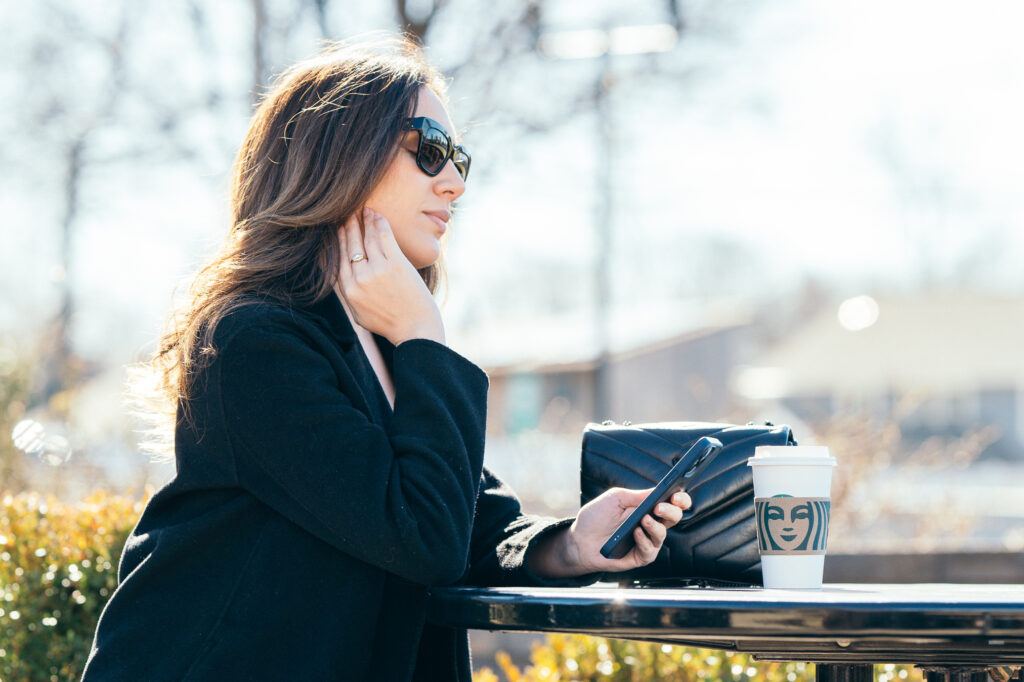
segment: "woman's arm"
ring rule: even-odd
[[[576,575],[570,551],[570,529],[566,527],[551,534],[536,544],[528,554],[527,564],[530,571],[535,575],[545,578],[555,578],[570,577]]]
[[[459,584],[481,586],[526,585],[575,586],[590,584],[602,577],[600,573],[575,575],[570,577],[548,577],[537,574],[530,570],[531,562],[527,563],[527,555],[533,553],[537,543],[543,543],[547,537],[556,535],[573,522],[573,518],[557,519],[553,517],[526,515],[522,513],[519,499],[511,488],[485,466],[482,473],[470,547],[470,560],[468,569]]]
[[[397,398],[389,429],[372,422],[354,402],[362,394],[339,349],[318,347],[310,341],[310,331],[284,311],[239,330],[220,352],[213,381],[219,386],[224,424],[231,443],[239,484],[281,515],[348,554],[423,585],[453,583],[463,574],[467,561],[475,500],[482,467],[487,379],[481,370],[443,345],[424,339],[409,340],[395,348],[393,362]]]
[[[637,537],[638,546],[620,560],[607,560],[599,554],[600,547],[650,490],[612,489],[585,505],[576,516],[562,519],[524,515],[514,491],[484,466],[471,541],[469,569],[460,584],[487,586],[510,585],[542,585],[573,586],[590,584],[602,578],[605,572],[623,571],[650,563],[657,555],[665,536],[665,529],[678,521],[691,502],[685,493],[677,493],[670,504],[659,509],[662,522],[646,525],[653,539]]]

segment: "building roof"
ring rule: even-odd
[[[762,356],[753,367],[741,368],[734,377],[738,392],[752,398],[773,398],[798,395],[870,395],[894,389],[903,391],[958,392],[989,388],[1024,388],[1024,299],[964,294],[937,294],[911,297],[859,297],[822,312]]]

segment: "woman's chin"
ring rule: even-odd
[[[426,248],[417,250],[414,254],[406,254],[407,257],[417,270],[429,267],[437,262],[440,257],[440,246],[435,244],[434,248]]]

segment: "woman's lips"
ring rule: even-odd
[[[447,222],[438,215],[433,213],[425,213],[438,227],[442,234],[447,230]]]

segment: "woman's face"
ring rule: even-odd
[[[382,181],[375,187],[366,203],[367,207],[384,216],[390,225],[398,245],[409,260],[417,269],[427,267],[438,260],[441,251],[440,240],[446,230],[451,213],[451,205],[465,190],[465,184],[451,160],[447,162],[438,176],[430,177],[418,168],[415,157],[419,136],[416,131],[406,131],[400,141],[401,149],[389,167]],[[455,141],[454,128],[442,103],[430,89],[423,87],[419,92],[414,117],[423,116],[428,117],[443,125],[449,136]]]

